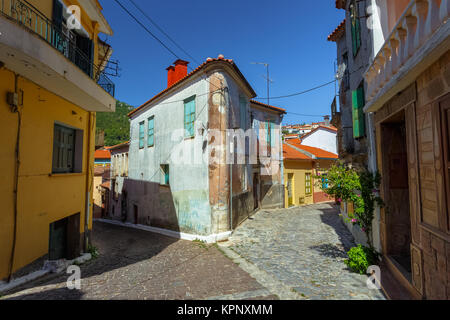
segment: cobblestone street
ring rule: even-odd
[[[348,249],[354,245],[352,236],[340,220],[337,210],[328,203],[295,208],[279,210],[262,211],[255,215],[252,219],[245,222],[236,230],[229,242],[223,245],[230,255],[234,252],[238,261],[239,257],[249,262],[249,273],[257,279],[261,277],[265,286],[281,287],[297,293],[301,298],[308,299],[385,299],[380,290],[369,290],[366,285],[367,277],[350,272],[344,263]]]
[[[336,209],[326,204],[289,209],[261,211],[238,228],[229,241],[215,245],[178,240],[157,234],[98,222],[94,223],[93,242],[98,249],[100,256],[82,266],[82,290],[70,290],[66,288],[67,274],[48,276],[20,288],[2,299],[212,299],[381,299],[385,299],[380,291],[367,289],[366,283],[367,277],[352,273],[348,270],[343,262],[346,256],[345,252],[353,245],[353,238],[339,219]]]
[[[244,299],[278,299],[238,266],[225,256],[214,246],[185,241],[181,241],[154,233],[96,222],[93,231],[93,242],[100,254],[98,258],[81,266],[81,290],[70,290],[66,288],[67,274],[49,276],[38,280],[18,289],[14,294],[2,298],[5,299],[137,299],[141,300],[150,299]]]

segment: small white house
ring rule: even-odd
[[[319,148],[335,154],[339,153],[338,152],[337,145],[337,128],[330,126],[320,126],[305,135],[301,139],[301,144],[307,146]]]

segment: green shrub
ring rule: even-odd
[[[92,257],[92,259],[96,259],[99,255],[98,249],[94,246],[90,244],[88,246],[88,253],[90,253]]]
[[[359,244],[357,247],[353,247],[348,253],[348,258],[345,263],[352,271],[361,274],[366,274],[367,270],[369,266],[377,264],[379,260],[379,256],[377,252],[373,249],[368,247],[363,246]]]

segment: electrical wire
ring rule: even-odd
[[[132,13],[118,0],[114,0],[126,13],[148,33],[175,57],[178,59],[182,59],[171,49],[159,38],[152,32]],[[140,12],[162,33],[179,49],[196,62],[201,65],[197,60],[184,49],[147,14],[145,12],[142,8],[138,6],[134,0],[129,0],[136,9]],[[269,99],[281,99],[293,97],[302,95],[322,88],[332,84],[339,80],[344,79],[341,77],[315,87],[296,93],[286,95],[274,97],[269,97]],[[291,112],[286,113],[295,115],[311,117],[323,117],[323,115],[310,115]],[[160,104],[169,104],[184,101],[183,99],[178,101],[173,101]],[[361,67],[348,74],[350,75],[360,70],[363,67]],[[220,90],[220,88],[206,79],[207,82],[216,87]],[[195,70],[191,67],[188,67],[191,71]],[[203,95],[210,94],[207,93]]]
[[[166,32],[140,7],[138,6],[134,0],[129,0],[137,10],[141,12],[150,22],[151,23],[163,34],[180,50],[189,57],[195,62],[199,64],[201,64],[200,62],[191,55],[184,49]]]

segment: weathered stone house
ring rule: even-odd
[[[129,175],[125,185],[127,196],[127,221],[152,227],[156,230],[171,230],[168,234],[189,239],[198,239],[214,241],[227,236],[231,230],[248,217],[258,208],[282,207],[284,199],[281,166],[281,122],[285,110],[250,100],[257,95],[233,61],[220,56],[215,59],[210,59],[188,74],[187,69],[188,62],[178,60],[168,68],[168,85],[166,89],[129,114],[131,125],[131,138],[129,150]],[[230,133],[230,129],[238,130]]]

